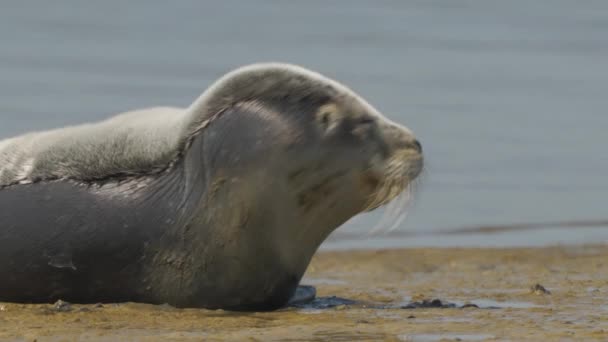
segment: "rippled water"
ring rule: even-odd
[[[429,165],[407,220],[399,227],[399,231],[430,231],[488,224],[574,220],[599,220],[608,218],[606,211],[608,156],[607,147],[608,111],[608,1],[483,1],[314,1],[298,2],[264,1],[180,2],[112,1],[87,2],[38,0],[4,3],[0,15],[0,139],[26,131],[97,120],[128,109],[158,105],[186,106],[215,79],[233,67],[252,62],[274,60],[303,64],[345,82],[389,116],[413,129],[422,140]],[[576,230],[548,235],[553,237],[575,235],[577,242],[608,240],[608,229],[598,226],[593,234]],[[340,231],[366,231],[378,221],[381,211],[355,218]],[[501,236],[487,235],[479,244],[501,245]],[[527,242],[531,234],[518,231],[508,241]],[[391,241],[391,245],[407,245],[411,239]],[[439,238],[431,239],[428,244],[437,244]]]

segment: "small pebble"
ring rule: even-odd
[[[537,295],[547,295],[551,294],[551,292],[545,288],[545,287],[538,283],[531,287],[531,292]]]
[[[58,301],[54,303],[53,308],[55,311],[64,312],[71,311],[72,309],[71,304],[62,300],[58,300]]]

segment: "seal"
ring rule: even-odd
[[[278,63],[262,63],[241,67],[222,76],[187,108],[152,108],[123,113],[101,122],[32,133],[0,141],[0,294],[0,301],[43,303],[60,299],[82,303],[131,301],[187,307],[236,310],[273,310],[284,306],[294,294],[313,254],[329,234],[356,214],[385,205],[405,190],[421,171],[424,162],[420,144],[409,129],[388,119],[347,86],[301,66]]]

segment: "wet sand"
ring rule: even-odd
[[[366,340],[415,341],[461,340],[466,341],[497,340],[608,340],[608,245],[595,246],[506,249],[439,248],[366,251],[345,251],[323,252],[315,257],[302,283],[317,286],[317,299],[311,304],[265,313],[241,313],[176,308],[132,303],[93,305],[62,304],[30,305],[0,303],[0,340],[51,341],[162,341],[236,340],[287,341],[330,340],[339,341]]]

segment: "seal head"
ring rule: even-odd
[[[227,297],[238,298],[240,294],[266,287],[267,296],[261,295],[260,303],[252,303],[252,308],[268,305],[273,308],[283,305],[292,293],[316,250],[332,231],[357,214],[384,205],[403,192],[422,170],[423,160],[421,144],[409,129],[388,119],[352,90],[341,84],[317,73],[293,65],[275,64],[261,64],[238,69],[224,77],[189,108],[190,113],[206,113],[202,117],[209,117],[208,113],[217,113],[203,131],[204,165],[217,197],[205,203],[204,217],[209,220],[211,212],[218,212],[217,224],[222,226],[221,240],[233,242],[231,250],[238,256],[238,277],[250,272],[249,280]],[[229,203],[230,209],[219,212],[216,208]],[[230,266],[226,265],[221,270],[235,268],[234,258]]]

